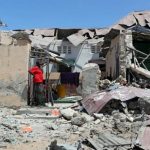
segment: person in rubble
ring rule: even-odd
[[[45,100],[44,94],[43,83],[43,76],[42,63],[41,63],[38,61],[37,61],[35,66],[29,69],[29,72],[32,76],[33,74],[33,98],[34,100],[33,105],[44,105],[45,103],[44,104]]]

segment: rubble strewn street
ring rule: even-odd
[[[46,146],[45,144],[41,145],[43,149],[55,147],[54,149],[58,150],[63,146],[67,149],[78,149],[78,147],[82,147],[79,149],[91,150],[98,149],[134,149],[134,147],[139,147],[150,146],[139,142],[143,140],[140,133],[146,131],[148,135],[150,117],[147,108],[145,111],[144,107],[145,103],[149,104],[148,100],[144,98],[143,99],[139,98],[139,105],[143,104],[143,108],[142,110],[137,111],[136,108],[138,108],[138,102],[134,99],[128,101],[127,105],[123,105],[128,111],[123,111],[119,102],[115,101],[113,103],[113,107],[111,107],[111,112],[106,110],[111,106],[109,103],[104,106],[108,108],[103,110],[92,115],[88,115],[84,108],[81,112],[80,110],[74,108],[79,107],[80,103],[73,108],[71,108],[73,104],[69,105],[60,104],[56,107],[27,107],[16,109],[9,108],[5,107],[0,107],[0,142],[0,146],[6,149],[12,149],[16,145],[21,146],[25,144],[29,145],[30,150],[31,143],[34,148],[34,144],[42,141],[48,145]],[[56,113],[54,113],[54,109]],[[149,141],[149,139],[146,140]]]

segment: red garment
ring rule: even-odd
[[[33,78],[33,82],[36,83],[43,83],[43,73],[42,69],[37,66],[32,67],[29,71],[29,73],[31,73],[34,77]]]

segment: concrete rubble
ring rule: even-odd
[[[50,144],[44,147],[48,149],[46,150],[53,149],[59,150],[64,149],[77,149],[80,147],[85,150],[104,149],[135,149],[135,147],[149,147],[149,143],[145,146],[143,140],[140,144],[143,142],[143,145],[139,146],[138,142],[141,140],[141,132],[149,131],[149,127],[146,122],[150,121],[149,110],[146,106],[149,106],[149,98],[139,98],[138,100],[134,99],[128,100],[126,105],[121,103],[115,104],[117,102],[113,100],[113,107],[111,106],[111,111],[107,111],[110,109],[109,103],[106,104],[107,108],[100,112],[95,113],[89,116],[84,109],[81,111],[75,109],[75,107],[58,107],[56,108],[52,107],[48,107],[34,108],[26,107],[18,109],[14,109],[3,107],[0,108],[0,134],[1,132],[0,141],[2,146],[6,146],[6,150],[9,144],[13,145],[25,143],[30,143],[35,142],[39,140],[47,140]],[[60,110],[60,115],[55,117],[52,113],[55,109]],[[141,107],[141,110],[137,110],[138,106],[137,107],[138,102]],[[127,111],[123,111],[126,107]]]

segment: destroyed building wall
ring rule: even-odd
[[[0,32],[0,93],[1,99],[4,98],[6,98],[8,96],[15,96],[15,95],[21,99],[26,99],[27,95],[27,91],[28,73],[28,67],[29,55],[30,45],[29,41],[25,40],[16,40],[11,37],[9,32]]]
[[[106,58],[106,73],[107,77],[109,77],[113,79],[115,79],[121,75],[125,78],[126,78],[126,74],[127,62],[128,64],[131,60],[130,61],[131,53],[125,54],[127,53],[126,50],[126,45],[128,42],[130,42],[128,43],[132,45],[132,35],[130,33],[126,35],[125,33],[122,33],[120,34],[113,39],[111,41],[110,47],[107,53]],[[127,58],[128,56],[128,60]]]
[[[113,39],[112,39],[110,47],[108,53],[107,51],[106,60],[106,76],[111,78],[114,79],[118,76],[119,76],[119,71],[120,73],[119,67],[120,63],[119,61],[120,45],[120,35],[118,35],[118,36]]]

